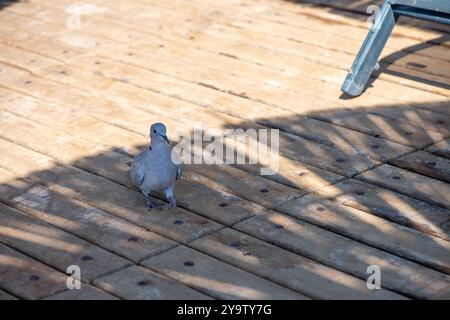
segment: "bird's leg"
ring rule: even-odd
[[[175,197],[172,196],[167,199],[170,201],[169,206],[169,208],[173,208],[177,206]]]
[[[147,193],[143,192],[145,196],[147,202],[147,206],[149,210],[153,209],[154,208],[159,208],[159,206],[155,204],[152,203],[150,193]]]
[[[165,193],[167,199],[168,199],[170,203],[169,204],[169,208],[173,208],[177,206],[175,196],[174,198],[173,191],[173,186],[170,187],[165,190]]]

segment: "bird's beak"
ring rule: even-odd
[[[162,139],[163,137],[165,141],[170,145],[170,143],[167,136],[165,135],[161,135]]]

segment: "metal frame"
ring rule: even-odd
[[[450,0],[386,0],[383,5],[362,46],[341,88],[343,92],[351,96],[357,96],[361,94],[365,88],[371,75],[375,68],[379,57],[392,31],[399,16],[406,16],[448,24],[450,24]]]

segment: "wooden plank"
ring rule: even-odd
[[[277,203],[282,202],[305,193],[305,192],[300,193],[285,186],[273,182],[227,166],[201,166],[192,165],[186,168],[185,173],[191,180],[198,181],[210,181],[211,174],[217,174],[222,171],[221,179],[222,183],[229,183],[228,189],[221,188],[221,184],[215,184],[216,188],[236,194],[236,187],[241,191],[237,193],[240,197],[245,190],[244,198],[248,199],[255,198],[259,200],[255,202],[265,205],[269,205],[271,200],[275,196],[279,197]],[[24,101],[17,99],[10,104],[6,104],[6,108],[19,114],[25,114],[34,121],[38,121],[44,124],[51,118],[56,118],[60,120],[56,122],[58,128],[65,129],[71,132],[75,132],[82,137],[87,139],[91,138],[97,140],[102,143],[109,138],[122,135],[131,141],[136,141],[136,137],[130,137],[130,133],[126,131],[117,134],[109,128],[93,119],[89,120],[88,118],[76,115],[71,115],[66,111],[57,112],[58,108],[52,107],[27,99]],[[246,188],[242,189],[239,185],[243,178],[248,179],[250,183],[258,183],[260,190],[270,188],[270,194],[249,192],[250,190]],[[100,134],[93,136],[90,132],[89,128],[92,128],[92,133],[97,129]],[[199,175],[201,174],[209,178],[207,180]],[[139,143],[144,141],[139,136]],[[116,139],[111,139],[115,145]],[[122,147],[119,143],[116,147]],[[69,154],[67,148],[65,154]],[[220,167],[221,171],[215,170]],[[82,127],[85,130],[78,130]],[[194,177],[194,171],[197,173]],[[215,180],[220,179],[217,176]]]
[[[339,173],[343,170],[349,170],[345,174],[351,176],[357,170],[362,170],[375,164],[377,160],[367,159],[367,156],[360,150],[356,150],[342,138],[327,135],[328,139],[336,140],[337,148],[326,148],[320,145],[312,145],[300,137],[293,136],[287,133],[280,133],[280,153],[292,159],[309,163],[314,163],[323,168],[329,170]],[[97,81],[93,82],[98,75],[78,72],[72,67],[69,72],[74,76],[69,78],[61,77],[61,70],[69,68],[66,66],[55,69],[43,70],[42,72],[47,76],[63,81],[67,81],[72,85],[81,86],[95,94],[99,97],[107,95],[120,96],[127,95],[129,104],[134,99],[142,100],[145,96],[147,100],[153,100],[158,99],[158,97],[143,90],[121,83],[114,83],[115,86],[107,85],[109,91],[105,92],[102,82],[105,83],[105,79],[99,76]],[[198,117],[186,120],[185,114],[181,115],[173,108],[163,111],[165,115],[192,125],[199,121]],[[356,132],[347,130],[343,135],[351,136],[356,136],[363,141],[374,139],[366,135],[360,135]],[[407,148],[395,144],[395,147],[391,149],[391,153],[398,154],[405,152]],[[233,122],[226,127],[248,127],[247,123]],[[299,152],[299,148],[307,144],[309,148],[303,152]],[[314,152],[316,153],[314,160],[307,156]],[[339,128],[329,128],[330,131],[336,130],[341,131],[346,130]],[[262,128],[256,125],[251,126],[256,129]],[[314,138],[323,142],[326,140],[319,138]],[[92,82],[91,85],[87,86],[87,81]],[[376,152],[370,151],[375,157]],[[364,145],[358,143],[359,148]],[[316,134],[322,134],[320,130]],[[318,156],[324,153],[328,155]],[[77,73],[76,78],[73,73]],[[317,161],[318,157],[322,161]],[[357,162],[352,164],[348,162]],[[139,95],[135,94],[139,91]],[[292,143],[296,141],[300,143]]]
[[[54,65],[59,64],[59,61],[41,56],[34,53],[22,50],[21,55],[17,55],[17,49],[7,45],[0,43],[0,49],[2,53],[0,57],[0,61],[5,62],[5,61],[14,65],[19,66],[26,65],[29,70],[33,71]]]
[[[176,243],[150,231],[96,208],[87,205],[46,188],[23,179],[16,179],[17,175],[0,168],[0,190],[6,192],[0,192],[0,200],[9,204],[33,216],[39,221],[43,221],[69,232],[81,238],[92,242],[112,252],[116,253],[133,261],[138,262],[144,259],[174,247]],[[25,187],[16,188],[15,186],[23,183]]]
[[[112,142],[112,146],[117,147],[127,152],[133,152],[136,148],[130,146],[126,148],[110,139],[110,137],[118,137],[118,141],[136,141],[136,137],[132,137],[129,132],[123,131],[118,134],[97,120],[102,120],[112,124],[116,124],[145,135],[148,130],[148,122],[164,121],[170,133],[176,131],[179,124],[169,119],[163,119],[152,115],[138,109],[125,111],[125,109],[114,105],[106,104],[100,100],[91,100],[76,106],[69,105],[77,115],[72,115],[59,105],[49,105],[40,103],[36,100],[5,90],[0,89],[0,93],[4,98],[5,103],[4,107],[12,112],[46,125],[50,117],[60,119],[52,124],[62,129],[70,128],[70,133],[85,138],[103,143]],[[307,190],[314,190],[326,184],[333,183],[343,178],[329,172],[288,159],[280,157],[280,169],[279,174],[270,178],[292,186]],[[246,165],[242,169],[259,174],[261,168]],[[100,106],[90,113],[92,103]],[[97,133],[93,137],[89,132],[92,127]],[[90,120],[83,114],[89,114],[96,117]],[[78,130],[77,126],[81,126],[87,130]],[[51,87],[52,83],[45,82]],[[116,114],[121,116],[117,118]],[[80,111],[83,115],[79,115]]]
[[[343,177],[322,169],[304,164],[300,162],[280,156],[278,159],[279,163],[279,168],[278,173],[269,176],[265,176],[266,179],[272,180],[291,187],[310,192],[321,188],[327,185],[335,183],[345,178]],[[236,167],[260,176],[261,170],[264,166],[248,164],[241,165],[237,164]]]
[[[448,139],[429,147],[426,149],[427,151],[442,157],[444,157],[448,159],[450,159],[450,139]]]
[[[418,104],[417,107],[388,107],[368,108],[364,111],[375,113],[393,120],[411,124],[427,131],[436,131],[447,137],[450,133],[450,117],[444,114],[420,108],[422,105]],[[439,105],[443,108],[448,107],[448,102],[444,102]]]
[[[315,30],[322,30],[325,26],[333,26],[327,29],[327,33],[335,36],[339,36],[354,40],[357,44],[366,37],[368,30],[368,26],[366,22],[367,17],[351,14],[344,16],[338,14],[334,14],[328,10],[317,8],[310,6],[298,5],[289,9],[276,6],[271,10],[265,10],[253,15],[253,19],[267,19],[282,24],[287,24],[296,27],[300,30],[304,28]],[[408,31],[400,35],[397,27],[392,34],[385,48],[399,50],[430,57],[436,59],[443,59],[450,61],[446,54],[446,47],[437,45],[432,46],[432,50],[426,50],[430,44],[424,47],[424,42],[428,41],[432,41],[436,42],[435,38],[440,36],[438,33],[423,32],[421,29],[417,29],[413,37]],[[273,4],[266,1],[265,6],[270,6]],[[248,17],[251,18],[252,11],[250,11]],[[418,34],[423,38],[417,38]],[[246,9],[244,8],[239,13]]]
[[[448,196],[450,193],[450,187],[447,183],[414,173],[386,164],[357,176],[358,179],[407,195],[420,200],[429,202],[443,207],[449,209],[450,207],[450,200]]]
[[[368,157],[357,153],[349,156],[344,152],[331,147],[316,144],[312,143],[305,139],[287,134],[280,133],[280,150],[285,156],[295,160],[313,164],[321,168],[342,174],[352,176],[373,166],[376,162],[366,158]],[[35,79],[30,83],[26,84],[27,87],[31,86],[33,95],[51,102],[59,101],[65,105],[67,104],[67,97],[59,97],[61,90],[59,86],[52,85],[52,83],[39,78],[34,78],[30,75],[26,75],[30,79]],[[120,93],[134,99],[143,100],[147,96],[146,103],[136,101],[136,104],[142,104],[146,105],[150,101],[157,99],[163,101],[161,97],[151,95],[147,92],[141,90],[138,96],[134,93],[130,96],[129,87],[125,86],[125,91]],[[23,77],[12,76],[12,78],[5,78],[5,82],[12,88],[27,93],[30,89],[24,88],[24,82]],[[171,116],[180,121],[192,125],[195,120],[189,120],[175,112],[173,106],[164,110],[165,114],[171,110]],[[81,97],[74,97],[73,104],[79,102],[78,108],[88,108],[88,102],[84,101]],[[133,110],[124,107],[118,109],[118,113],[122,117]],[[98,76],[91,74],[89,76],[85,75],[85,79],[92,79]],[[119,118],[109,114],[115,123]],[[107,112],[103,111],[98,111],[104,116],[113,110]],[[130,127],[130,122],[127,126],[135,130],[135,123]],[[249,125],[242,122],[238,127]],[[141,117],[138,123],[143,123],[143,118]],[[122,87],[124,84],[113,83]],[[253,125],[254,128],[258,128],[258,125]],[[148,129],[146,127],[144,132],[147,133]],[[98,101],[97,99],[90,103],[94,103]],[[130,107],[135,104],[128,103]],[[91,107],[89,112],[93,112]],[[208,119],[213,119],[210,115]],[[127,111],[121,112],[122,109]],[[62,74],[57,72],[59,76]],[[147,114],[147,118],[151,115]],[[204,123],[207,123],[206,118]],[[159,120],[162,118],[155,118]]]
[[[435,156],[427,152],[423,151],[417,151],[417,152],[403,156],[399,158],[390,160],[389,163],[396,166],[430,177],[441,180],[445,182],[450,183],[450,160],[443,158]]]
[[[237,268],[224,263],[209,256],[192,249],[180,246],[167,252],[144,261],[141,264],[146,267],[168,276],[210,296],[219,299],[246,299],[266,300],[291,299],[300,300],[309,299],[305,296],[280,286],[269,281]]]
[[[338,183],[334,185],[320,189],[317,193],[322,197],[328,198],[341,204],[367,212],[408,227],[416,229],[434,236],[440,237],[446,240],[450,240],[450,225],[449,223],[450,211],[441,207],[433,205],[427,202],[420,201],[410,197],[354,179],[349,179]]]
[[[312,0],[308,2],[316,5],[329,7],[328,11],[348,17],[351,17],[362,21],[368,19],[364,14],[366,11],[368,6],[374,4],[381,6],[383,1],[379,0],[377,1],[361,0],[359,1],[345,0],[338,2],[331,2],[324,0]],[[400,21],[398,28],[403,31],[411,30],[409,26],[416,26],[429,29],[430,30],[416,30],[420,34],[421,32],[430,33],[434,33],[436,29],[441,32],[443,31],[448,33],[450,31],[448,27],[440,24],[427,21],[410,19],[407,21]]]
[[[281,285],[316,299],[362,299],[402,299],[403,297],[385,289],[377,290],[368,290],[365,282],[357,278],[320,264],[314,261],[270,244],[232,229],[225,228],[188,244],[192,247],[216,258]]]
[[[321,112],[313,116],[334,124],[369,134],[370,135],[383,138],[378,140],[380,142],[366,141],[371,144],[372,149],[377,150],[384,149],[380,145],[384,144],[385,139],[401,144],[418,148],[422,148],[442,140],[447,136],[433,131],[426,131],[417,127],[413,124],[407,124],[376,115],[364,112],[356,112],[353,110],[338,111],[335,110],[327,112]],[[386,154],[384,151],[382,154]]]
[[[406,152],[407,148],[380,139],[376,139],[369,136],[339,127],[333,126],[313,119],[303,118],[294,118],[292,122],[290,119],[279,119],[276,126],[285,130],[304,137],[313,141],[335,146],[352,153],[359,153],[364,152],[376,160],[384,159],[387,153],[393,157]],[[56,70],[49,69],[50,76],[55,77],[59,80],[64,81],[70,81],[71,84],[85,86],[84,89],[92,89],[92,85],[87,86],[86,80],[82,82],[80,78],[84,78],[82,74],[75,76],[73,71],[69,70],[62,71],[59,66]],[[128,67],[128,77],[133,77],[133,70],[139,79],[143,77],[139,82],[145,81],[146,83],[150,82],[150,79],[145,80],[150,73],[144,73],[137,69]],[[102,68],[109,70],[117,69],[119,65],[110,63],[108,64],[103,63]],[[65,74],[71,74],[75,78],[65,79],[60,79],[61,71]],[[100,95],[104,94],[104,85],[97,86],[100,93],[94,92]],[[372,148],[367,144],[378,144],[378,149]],[[347,141],[353,139],[353,143],[351,146]],[[92,57],[89,57],[90,63],[93,64]],[[130,78],[128,82],[134,82]],[[46,69],[45,74],[48,75]],[[99,79],[100,83],[103,79]],[[410,132],[405,133],[410,135]]]
[[[450,296],[448,284],[450,277],[446,275],[375,248],[365,245],[286,215],[274,214],[256,217],[246,220],[233,227],[238,230],[317,261],[362,279],[367,279],[367,267],[371,265],[379,265],[382,275],[382,287],[416,298],[438,298],[443,299]]]
[[[130,178],[129,167],[124,164],[133,159],[128,156],[111,150],[98,147],[86,140],[78,140],[73,137],[58,131],[52,131],[51,129],[39,126],[32,122],[1,111],[0,110],[2,127],[0,131],[0,136],[10,139],[44,154],[48,155],[56,160],[69,165],[72,164],[79,168],[92,172],[131,188],[137,190]],[[264,214],[265,209],[253,203],[224,192],[218,192],[196,183],[181,179],[177,184],[177,197],[179,205],[191,211],[197,212],[209,218],[224,224],[230,225],[256,214]],[[21,125],[28,127],[26,138],[21,133]],[[52,140],[55,142],[49,145],[47,142]],[[91,150],[88,154],[83,150]],[[34,131],[33,138],[29,135]],[[57,140],[51,137],[58,137]]]
[[[380,138],[365,134],[366,133],[376,135],[371,132],[366,130],[364,125],[369,121],[363,121],[360,127],[359,122],[362,119],[341,119],[335,115],[337,111],[333,111],[330,116],[325,119],[331,123],[308,118],[279,119],[285,123],[278,126],[280,128],[309,140],[334,147],[348,154],[363,154],[377,161],[384,161],[389,158],[411,151],[411,149],[393,142],[395,139],[385,140],[388,137],[385,135]],[[414,145],[416,140],[421,144],[421,135],[426,137],[429,144],[443,139],[441,135],[431,133],[421,132],[413,128],[409,127],[413,134],[419,132],[419,137],[415,137],[410,143],[402,143],[408,145]],[[363,120],[371,116],[364,115]],[[412,134],[409,131],[404,134]],[[376,144],[377,148],[372,147]],[[356,121],[358,125],[354,125]],[[338,124],[339,126],[333,125]],[[346,129],[349,128],[354,130]]]
[[[450,250],[450,243],[446,241],[400,225],[383,219],[356,209],[335,204],[329,201],[321,199],[314,195],[308,195],[295,200],[289,201],[278,207],[278,210],[299,219],[313,224],[334,232],[405,258],[430,267],[442,272],[450,273],[450,256],[447,254]]]
[[[412,98],[412,95],[417,99],[422,97],[419,95],[420,96],[415,95],[414,91],[410,92],[408,92],[408,96],[411,96]],[[129,57],[127,52],[127,54],[123,54],[125,55],[125,57],[121,57],[122,59],[124,58],[126,59],[127,57],[133,59],[134,59],[133,57]],[[331,87],[327,89],[324,91],[325,94],[325,91],[328,93],[325,97],[328,96],[330,91]],[[110,50],[112,49],[108,48],[103,52],[110,52]],[[148,64],[148,59],[149,58],[145,59],[146,63],[144,65]],[[307,83],[306,83],[302,86],[307,85]],[[117,53],[120,54],[120,52]],[[164,54],[167,55],[167,53]],[[198,55],[198,53],[195,54]],[[347,104],[349,103],[348,101]],[[398,90],[397,91],[398,93]]]
[[[86,284],[81,284],[81,288],[77,289],[67,290],[45,298],[45,300],[119,300],[116,297],[108,293],[93,286]]]
[[[185,176],[189,179],[197,182],[214,189],[236,195],[243,198],[268,208],[273,208],[277,205],[305,194],[308,193],[303,190],[301,191],[293,188],[256,175],[251,174],[228,165],[197,165],[193,164],[184,166],[183,176]]]
[[[442,103],[432,103],[424,104],[422,107],[426,109],[444,114],[448,116],[450,116],[450,111],[449,104],[448,100]]]
[[[346,69],[350,65],[353,58],[354,53],[357,49],[355,44],[358,43],[353,40],[349,40],[344,37],[336,36],[330,38],[324,38],[315,34],[316,31],[302,28],[301,37],[303,43],[306,39],[306,44],[312,44],[316,46],[319,44],[319,47],[327,44],[327,42],[331,42],[329,48],[335,50],[337,44],[341,44],[340,50],[347,51],[351,54],[346,54],[346,59],[343,58],[335,59],[335,61],[342,61],[342,63],[348,61],[345,67]],[[430,68],[433,73],[442,74],[446,76],[442,62],[440,66],[433,63],[428,57],[424,57],[420,55],[409,54],[399,57],[393,54],[391,60],[396,63],[406,65],[410,67],[417,65],[424,66]],[[266,28],[270,32],[275,32],[276,38],[280,34],[294,34],[298,32],[298,28],[292,28],[292,31],[289,25],[284,24],[281,26],[278,24],[272,24],[272,21],[264,21],[262,26],[257,27],[258,21],[257,22],[242,26],[238,25],[237,27],[241,29],[249,29],[256,28],[257,33],[261,33],[261,30]],[[115,5],[112,11],[105,15],[100,15],[92,18],[97,24],[108,21],[110,26],[112,24],[128,29],[137,23],[135,22],[137,21],[121,23],[123,19],[117,19],[124,16]],[[140,4],[133,4],[133,6],[128,6],[127,10],[122,12],[128,13]],[[170,32],[163,32],[158,34],[154,33],[156,35],[160,37],[162,33],[165,38],[172,33]],[[148,25],[148,18],[138,23],[140,25]],[[173,10],[164,10],[166,16],[171,16]],[[134,28],[133,33],[141,33],[142,29]],[[413,55],[416,62],[410,63],[411,55]],[[226,24],[235,23],[236,17],[233,16],[234,19]],[[38,16],[43,11],[42,9],[34,15]],[[428,73],[421,73],[426,77],[430,74],[429,70]],[[179,38],[180,34],[175,34],[175,40]],[[416,70],[416,72],[423,72],[422,68]],[[151,30],[154,29],[150,27],[145,30]],[[428,90],[429,86],[422,86]],[[212,11],[211,14],[214,14],[218,11]],[[319,43],[317,43],[317,39],[321,39]],[[355,47],[355,48],[352,52],[351,47]],[[46,8],[43,10],[50,10],[50,8]],[[198,22],[199,24],[203,24],[205,22]],[[139,15],[135,18],[139,20]],[[384,79],[384,74],[380,77]],[[106,15],[109,19],[105,20]],[[158,27],[162,28],[161,23]],[[153,10],[156,8],[148,8]],[[161,11],[160,7],[157,11]],[[346,42],[350,42],[347,46]],[[245,23],[248,20],[244,19]],[[211,6],[207,6],[209,9]],[[195,28],[193,32],[195,34]],[[169,39],[173,39],[170,36]],[[442,83],[445,83],[443,79]],[[282,31],[278,30],[281,28]]]
[[[168,211],[154,210],[150,215],[147,209],[142,195],[138,193],[111,181],[82,170],[56,163],[50,158],[0,138],[0,143],[2,150],[8,150],[8,157],[1,157],[0,162],[1,166],[27,179],[41,183],[53,190],[66,196],[83,202],[92,206],[110,213],[171,239],[182,242],[188,242],[206,233],[219,229],[220,225],[181,208]],[[178,221],[184,222],[179,225]]]
[[[132,266],[94,281],[94,285],[108,292],[125,299],[140,300],[208,300],[211,298],[180,283],[167,278],[144,268],[136,266]]]
[[[67,275],[66,275],[32,259],[27,256],[12,249],[0,243],[0,287],[18,297],[25,299],[39,299],[61,291],[66,289],[66,285]]]
[[[335,61],[335,63],[345,64],[351,66],[353,56],[359,49],[364,38],[364,36],[358,40],[348,38],[338,35],[323,37],[323,30],[317,30],[301,29],[284,24],[283,25],[260,19],[255,19],[250,23],[246,20],[234,20],[229,25],[233,27],[249,30],[253,32],[262,32],[272,36],[281,35],[288,35],[285,39],[315,46],[319,48],[325,48],[331,51],[339,51],[344,59]],[[442,82],[449,77],[450,66],[449,62],[443,61],[437,61],[433,58],[428,57],[412,53],[400,52],[398,50],[387,47],[383,52],[380,58],[380,63],[381,67],[392,64],[404,68],[414,69],[422,74],[424,78],[428,78],[425,73],[436,75],[442,78]],[[420,68],[414,67],[420,64]],[[338,43],[342,46],[336,47]],[[405,73],[409,70],[404,69]]]
[[[26,215],[6,205],[0,204],[0,219],[1,223],[0,232],[0,242],[43,262],[63,272],[71,265],[78,265],[82,271],[81,276],[84,281],[91,281],[96,278],[103,275],[120,269],[130,265],[131,262],[107,251],[89,242],[85,241],[59,229],[53,227],[46,223]]]
[[[336,30],[336,34],[352,36],[350,30],[355,33],[360,37],[367,35],[367,15],[362,14],[372,2],[368,3],[351,1],[351,3],[346,2],[346,12],[334,10],[325,6],[319,6],[311,5],[312,1],[300,3],[299,2],[271,1],[261,0],[263,1],[249,1],[244,3],[240,0],[231,0],[224,2],[220,2],[217,4],[231,6],[240,3],[243,10],[248,9],[249,13],[253,13],[256,17],[258,13],[264,18],[279,19],[280,22],[290,22],[299,21],[300,25],[303,20],[311,24],[311,19],[316,19],[317,29],[321,30],[325,26],[332,25]],[[396,29],[392,36],[401,39],[406,37],[405,41],[427,41],[435,37],[441,34],[434,30],[414,29],[414,35],[410,33],[411,28],[409,24],[406,28],[401,22]],[[358,6],[360,10],[359,13],[352,12],[353,6]],[[160,6],[160,3],[164,4],[164,1],[152,1],[152,4],[156,3]],[[347,29],[338,29],[339,25]],[[382,1],[377,1],[380,6]],[[199,3],[206,3],[203,0]]]
[[[5,100],[4,109],[45,125],[50,117],[60,119],[52,124],[59,129],[71,128],[69,133],[104,144],[105,142],[128,153],[137,152],[134,146],[129,146],[129,142],[134,141],[141,144],[142,138],[138,141],[126,131],[122,131],[118,134],[106,126],[102,121],[135,131],[139,134],[145,135],[148,130],[148,123],[164,121],[170,132],[176,132],[179,123],[147,113],[138,109],[129,109],[125,114],[125,108],[106,103],[102,100],[92,99],[79,105],[66,105],[76,114],[72,114],[59,105],[48,105],[31,98],[0,88],[0,95]],[[267,178],[304,190],[315,190],[325,185],[339,181],[342,177],[324,170],[289,159],[280,156],[279,174]],[[259,175],[260,171],[260,166],[244,165],[243,169]],[[94,137],[89,133],[90,127],[97,132]],[[100,106],[94,110],[89,107],[94,104]],[[122,144],[116,144],[116,141],[122,141],[127,147]],[[87,130],[77,130],[81,126]],[[93,118],[90,120],[84,115],[88,115]],[[117,136],[117,140],[109,139]],[[52,83],[47,83],[50,88]],[[203,171],[198,173],[202,175]]]

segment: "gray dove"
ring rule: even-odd
[[[164,191],[166,198],[170,201],[169,208],[176,207],[176,201],[174,195],[174,190],[175,182],[181,177],[182,171],[182,164],[175,152],[172,157],[172,149],[166,134],[166,128],[164,124],[160,123],[154,123],[150,128],[150,134],[151,140],[149,148],[137,155],[134,160],[130,172],[133,183],[138,186],[145,196],[147,201],[147,205],[149,209],[158,207],[152,203],[150,193],[153,191]]]

